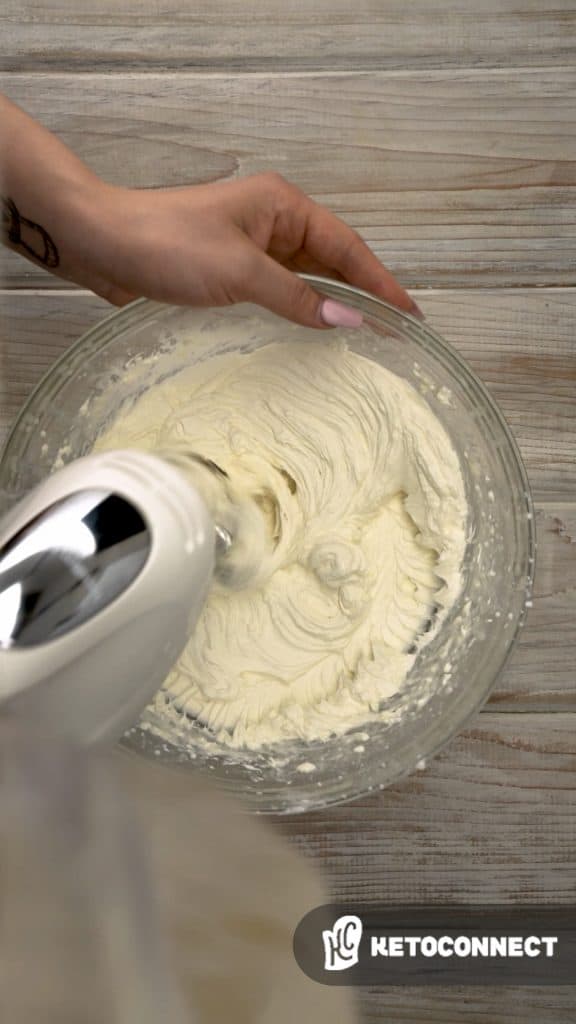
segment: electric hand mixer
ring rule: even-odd
[[[0,526],[0,712],[39,719],[52,730],[65,733],[83,744],[114,740],[133,724],[175,663],[197,621],[215,575],[230,580],[230,552],[234,549],[240,509],[224,493],[228,475],[211,461],[187,452],[158,456],[127,449],[84,457],[56,472],[14,507]],[[202,494],[213,494],[220,488],[217,506],[220,521],[215,524]],[[248,520],[263,538],[264,525],[256,504],[251,504]],[[205,489],[196,487],[198,473],[204,475]],[[243,585],[241,571],[232,585]],[[198,466],[196,477],[188,471]]]

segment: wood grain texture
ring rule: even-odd
[[[229,179],[273,167],[359,229],[380,257],[410,286],[567,286],[576,284],[576,69],[507,71],[381,72],[338,74],[212,74],[4,75],[4,91],[54,130],[108,181],[147,188]],[[0,261],[0,273],[11,287],[48,286],[40,270],[5,252]]]
[[[538,555],[533,609],[491,702],[446,751],[411,778],[350,805],[275,823],[292,844],[327,874],[337,900],[429,902],[575,903],[576,779],[576,588],[576,130],[576,5],[573,0],[403,0],[209,0],[3,0],[0,10],[5,91],[64,138],[99,174],[115,183],[150,188],[229,179],[274,167],[358,229],[379,256],[410,286],[433,325],[463,353],[499,402],[521,447],[536,499]],[[0,256],[0,279],[17,292],[0,292],[0,431],[5,428],[36,381],[69,344],[110,309],[102,300],[71,290],[10,253]],[[365,1024],[576,1024],[576,988],[400,988],[359,992]]]
[[[162,0],[92,0],[86,7],[77,0],[3,0],[0,16],[0,30],[4,39],[2,67],[13,70],[59,69],[64,71],[109,68],[230,70],[369,69],[469,66],[505,67],[572,63],[576,44],[576,12],[572,0],[432,0],[318,0],[299,0],[289,5],[283,0],[260,0],[256,5],[242,0]]]
[[[576,349],[573,338],[576,290],[542,290],[423,292],[416,295],[432,325],[447,337],[473,365],[499,402],[520,445],[537,503],[537,575],[533,607],[512,658],[496,687],[489,709],[576,709],[576,457]],[[27,395],[53,362],[81,334],[112,310],[102,299],[82,293],[48,291],[42,294],[0,292],[0,313],[4,359],[3,388],[0,392],[0,428],[5,430]]]
[[[470,363],[499,403],[518,442],[529,474],[534,495],[539,500],[576,501],[576,289],[462,290],[455,291],[421,292],[417,300],[428,315],[432,326],[447,338]]]
[[[326,872],[337,901],[358,903],[489,904],[515,905],[572,903],[576,900],[574,849],[576,842],[576,714],[482,714],[422,771],[393,787],[347,805],[281,821],[276,825],[303,853]],[[576,988],[420,988],[392,987],[358,992],[365,1022],[379,1024],[572,1024],[576,1019]]]
[[[415,903],[494,903],[511,904],[570,902],[576,901],[576,874],[573,851],[576,840],[576,714],[494,714],[482,714],[422,771],[389,788],[343,806],[281,820],[278,826],[306,855],[321,862],[340,901]]]
[[[576,1020],[576,995],[571,987],[477,988],[464,988],[455,986],[450,988],[394,988],[359,992],[360,1005],[363,1012],[362,1024],[573,1024]]]
[[[576,710],[576,504],[544,503],[536,507],[537,560],[533,606],[512,656],[491,698],[490,708]]]

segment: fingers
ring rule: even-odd
[[[344,278],[339,272],[315,260],[313,260],[306,254],[301,251],[297,252],[292,256],[287,258],[277,258],[274,252],[268,250],[270,255],[277,259],[284,266],[291,270],[329,278],[332,280],[343,282]]]
[[[92,291],[97,295],[103,298],[113,305],[118,307],[122,307],[134,301],[138,296],[128,292],[124,289],[118,287],[108,282],[92,282]]]
[[[361,325],[362,315],[356,310],[320,296],[310,285],[253,245],[249,261],[250,267],[246,269],[238,301],[252,301],[293,322],[314,328],[325,329],[329,326],[340,326],[355,327]]]
[[[307,211],[308,220],[304,246],[311,257],[339,271],[347,282],[368,292],[414,315],[421,315],[417,305],[388,269],[384,267],[358,233],[329,211],[311,201]]]
[[[260,184],[271,193],[278,212],[270,248],[285,263],[285,257],[293,257],[298,248],[312,264],[325,267],[337,272],[348,283],[369,292],[414,315],[422,317],[418,307],[390,271],[384,267],[358,233],[327,209],[316,203],[302,191],[279,175],[273,173],[260,176],[265,180]]]

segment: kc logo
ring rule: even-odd
[[[354,915],[346,915],[337,919],[332,929],[322,931],[322,937],[324,948],[324,968],[328,971],[338,971],[345,970],[357,964],[359,959],[359,949],[363,928],[360,918]]]

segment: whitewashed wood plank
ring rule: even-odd
[[[448,988],[423,987],[364,990],[358,994],[362,1015],[360,1024],[573,1024],[576,1020],[576,994],[572,987],[515,987],[469,988],[456,986]]]
[[[576,189],[576,69],[286,75],[137,75],[4,75],[4,89],[56,132],[108,180],[141,188],[228,179],[274,167],[358,228],[383,260],[410,286],[572,285],[576,280]],[[5,252],[0,259],[0,273],[11,286],[48,286],[42,271]]]
[[[411,67],[553,65],[573,63],[576,37],[576,11],[571,0],[435,0],[359,0],[315,0],[314,5],[302,0],[288,5],[282,0],[259,0],[258,4],[237,0],[197,0],[187,3],[177,0],[93,0],[85,6],[76,0],[4,0],[0,13],[0,27],[4,41],[3,66],[12,70],[129,68],[212,69],[373,69]]]
[[[365,902],[503,903],[508,904],[575,902],[574,845],[576,841],[576,715],[568,713],[546,714],[483,713],[423,770],[398,784],[346,805],[279,821],[279,827],[304,852],[322,866],[338,899]]]
[[[475,290],[424,292],[418,295],[418,302],[429,315],[430,321],[467,359],[500,404],[519,444],[527,467],[535,496],[541,500],[572,501],[576,500],[576,289]]]
[[[397,785],[347,805],[280,821],[277,826],[328,878],[333,898],[339,902],[368,903],[543,905],[574,904],[576,894],[573,850],[576,840],[576,714],[483,714],[424,769]],[[393,987],[358,991],[364,1020],[374,1024],[568,1024],[576,1020],[576,991],[572,988]]]
[[[490,703],[490,708],[517,710],[576,710],[576,504],[536,503],[537,560],[533,605],[512,656],[494,690]]]
[[[576,376],[576,350],[572,338],[576,298],[575,290],[421,292],[416,296],[432,324],[454,343],[482,376],[501,405],[520,444],[538,503],[536,520],[538,541],[537,576],[533,607],[513,655],[495,689],[491,703],[502,709],[568,709],[576,706],[576,474],[576,437],[574,383]],[[83,293],[51,292],[40,294],[0,292],[0,319],[2,323],[4,363],[3,389],[0,393],[0,428],[6,429],[23,401],[49,366],[81,334],[111,310],[103,300]]]
[[[4,440],[7,432],[21,406],[36,385],[61,354],[91,326],[113,311],[113,307],[96,296],[80,292],[64,292],[32,293],[25,291],[10,293],[0,291],[0,445]]]

